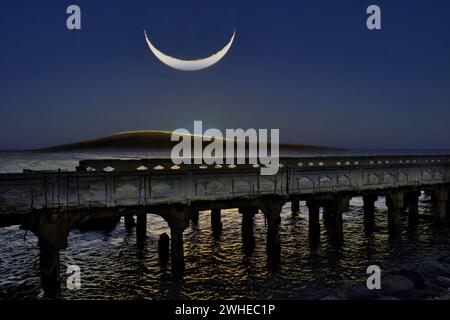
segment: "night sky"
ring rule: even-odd
[[[131,1],[95,0],[49,1],[1,0],[0,8],[0,149],[18,149],[40,147],[97,137],[120,131],[150,129],[172,130],[181,127],[192,130],[193,120],[203,120],[205,128],[280,128],[281,141],[364,149],[450,149],[450,0],[391,0],[353,1],[320,0],[270,1],[238,0],[216,1],[211,0]],[[189,59],[209,56],[222,48],[236,29],[235,42],[223,60],[209,69],[196,72],[185,72],[174,70],[160,63],[151,53],[144,40],[144,28],[160,51],[179,58]],[[66,27],[66,9],[69,4],[80,5],[82,13],[82,31],[69,31]],[[382,31],[371,31],[366,28],[366,8],[371,4],[380,5],[382,12]]]

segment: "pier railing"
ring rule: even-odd
[[[168,159],[116,160],[82,160],[75,171],[32,172],[0,174],[0,213],[25,213],[45,208],[70,210],[75,209],[124,206],[145,206],[159,204],[181,203],[188,204],[198,201],[212,201],[239,198],[254,198],[263,195],[273,195],[287,197],[321,193],[347,192],[357,194],[364,191],[406,187],[413,188],[450,182],[450,156],[392,156],[324,157],[284,158],[280,159],[280,169],[275,176],[262,176],[258,167],[250,165],[186,165],[176,166]]]

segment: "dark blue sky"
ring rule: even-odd
[[[450,148],[450,1],[446,0],[358,0],[322,0],[268,1],[238,0],[216,1],[209,0],[129,1],[98,0],[42,1],[2,0],[0,7],[0,149],[40,147],[100,136],[123,130],[192,128],[193,120],[202,120],[207,128],[279,128],[282,141],[358,148]],[[173,56],[187,59],[207,56],[224,47],[235,28],[238,34],[227,57],[211,68],[197,72],[179,72],[161,64],[150,52],[144,40],[144,28],[160,50]],[[77,3],[82,9],[82,31],[66,30],[66,6]],[[375,3],[382,8],[382,31],[369,31],[366,27],[366,7]]]

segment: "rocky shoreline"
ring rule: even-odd
[[[360,282],[345,290],[340,290],[333,295],[326,296],[321,300],[450,300],[450,253],[439,257],[426,259],[417,263],[408,265],[398,269],[381,273],[381,289],[368,290],[365,280]]]

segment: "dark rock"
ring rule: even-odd
[[[440,255],[442,256],[438,258],[437,261],[442,264],[450,264],[450,253],[446,253],[442,255]]]
[[[372,300],[376,299],[381,295],[380,290],[369,290],[366,285],[365,283],[361,283],[352,287],[345,292],[345,295],[347,299],[354,300]]]
[[[363,300],[442,300],[450,299],[450,257],[445,256],[442,258],[425,260],[410,267],[388,272],[382,272],[381,285],[381,290],[369,290],[364,282],[357,284],[345,291],[345,295],[340,299]],[[331,295],[323,298],[323,300],[339,300],[338,295]]]
[[[401,290],[397,291],[394,293],[392,295],[400,299],[405,300],[423,300],[428,298],[432,298],[436,297],[440,295],[440,293],[435,291],[429,290],[407,289],[409,290]]]
[[[447,263],[441,263],[441,265],[445,271],[449,274],[450,274],[450,264],[446,262]]]
[[[426,277],[446,276],[446,277],[450,276],[450,274],[442,264],[435,260],[425,260],[427,261],[423,261],[416,265],[415,270],[419,273]]]
[[[450,278],[442,276],[437,276],[436,279],[437,283],[442,287],[446,288],[450,288]]]
[[[381,288],[383,293],[386,294],[390,295],[398,291],[409,290],[415,289],[415,285],[413,281],[412,281],[408,278],[404,276],[400,275],[389,274],[381,279]]]
[[[389,274],[398,275],[399,275],[407,278],[413,282],[414,284],[414,288],[417,289],[424,289],[425,287],[425,281],[422,275],[419,273],[413,270],[403,268],[397,271],[392,272]]]
[[[441,292],[443,289],[439,284],[436,279],[437,278],[431,277],[433,278],[426,279],[425,284],[426,289],[429,290],[436,292]]]

